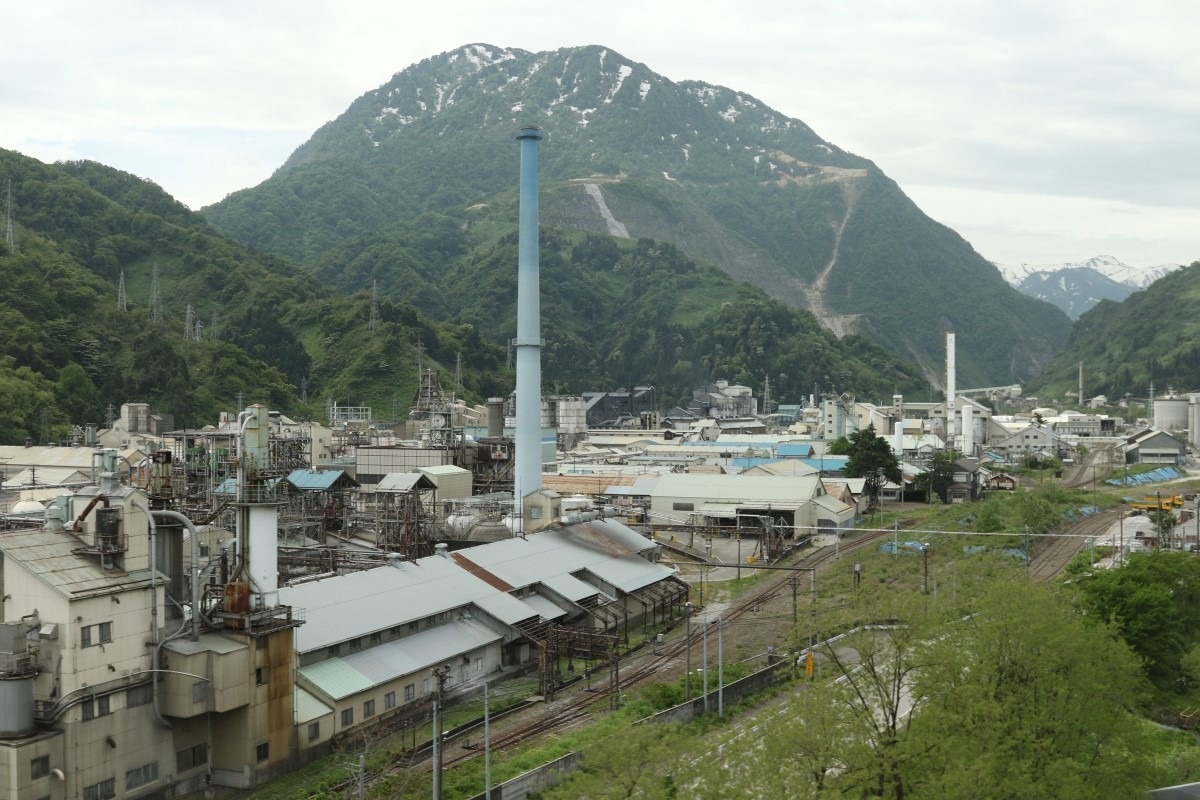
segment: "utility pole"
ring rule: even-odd
[[[484,683],[484,742],[485,758],[484,762],[485,782],[485,800],[491,800],[491,780],[490,747],[489,709],[488,692],[488,685],[486,681]]]
[[[438,687],[433,706],[433,760],[433,783],[432,796],[433,800],[442,800],[442,728],[441,709],[443,702],[444,689],[450,674],[449,666],[444,666],[432,671],[437,681]]]
[[[922,543],[923,565],[924,572],[923,585],[923,592],[925,595],[929,595],[928,576],[928,561],[929,543]]]
[[[365,785],[365,752],[359,756],[358,776],[358,780],[357,784],[358,788],[358,796],[359,800],[366,800]]]
[[[686,618],[686,633],[685,637],[686,653],[685,699],[690,701],[692,696],[691,691],[691,621],[693,605],[690,601],[685,604]]]
[[[717,621],[718,623],[718,711],[719,717],[723,718],[723,637],[722,633],[723,629],[723,619],[719,616]]]
[[[118,309],[123,312],[128,312],[127,296],[123,269],[119,275],[118,297],[117,301]]]
[[[702,652],[703,662],[702,666],[703,696],[704,701],[703,705],[705,714],[709,712],[709,696],[707,680],[707,633],[708,623],[707,612],[705,612],[702,622]]]

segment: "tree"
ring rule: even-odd
[[[951,450],[944,450],[935,453],[928,464],[924,473],[917,478],[917,485],[922,487],[927,493],[937,495],[944,503],[949,486],[953,483],[954,465],[957,454]]]
[[[1147,689],[1137,675],[1138,659],[1107,625],[1077,611],[1069,596],[1038,583],[995,581],[970,616],[948,625],[931,643],[917,678],[918,696],[925,698],[908,727],[911,749],[926,755],[907,779],[920,789],[913,797],[1001,797],[1017,800],[1139,796],[1166,776],[1156,775],[1155,755],[1142,739],[1143,730],[1129,715]]]
[[[1123,568],[1097,571],[1090,577],[1074,584],[1088,612],[1114,625],[1126,642],[1143,660],[1145,672],[1153,683],[1161,688],[1181,690],[1198,679],[1200,675],[1185,673],[1183,669],[1184,658],[1196,641],[1200,641],[1200,563],[1190,555],[1172,551],[1157,551],[1150,553],[1136,553],[1129,556]]]
[[[672,773],[685,763],[678,756],[685,751],[683,728],[677,723],[628,725],[624,720],[614,720],[615,728],[611,734],[583,749],[580,768],[564,781],[539,795],[547,800],[570,798],[574,800],[626,800],[635,797],[651,800],[668,800],[677,796],[676,779]]]
[[[849,445],[849,457],[842,473],[849,478],[865,478],[864,490],[869,498],[869,506],[874,507],[878,501],[880,491],[885,481],[900,483],[903,479],[898,460],[886,439],[877,436],[873,422],[865,428],[852,433],[847,437]]]

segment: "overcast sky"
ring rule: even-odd
[[[341,114],[353,100],[423,58],[473,42],[538,51],[601,44],[673,80],[700,80],[748,93],[847,150],[872,159],[932,217],[959,231],[987,258],[1002,262],[1059,263],[1108,253],[1135,267],[1200,258],[1200,3],[1145,0],[1006,0],[1002,2],[857,0],[686,0],[407,3],[310,0],[156,0],[6,4],[1,17],[6,33],[0,52],[0,146],[43,160],[93,159],[151,180],[196,209],[264,180],[323,123]]]

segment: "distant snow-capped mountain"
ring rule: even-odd
[[[1166,274],[1181,268],[1181,264],[1165,264],[1141,268],[1129,266],[1111,255],[1100,255],[1081,262],[1054,264],[1004,264],[993,262],[1004,278],[1024,294],[1048,301],[1065,311],[1074,320],[1102,300],[1109,299],[1119,302],[1134,292],[1144,288]]]

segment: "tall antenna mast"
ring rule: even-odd
[[[123,312],[128,312],[127,301],[127,297],[124,274],[123,269],[119,276],[118,297],[117,301],[118,309]]]
[[[420,387],[424,369],[423,364],[423,357],[424,345],[419,337],[414,348],[416,352],[417,360],[418,383],[418,387]]]
[[[194,334],[194,313],[193,308],[189,303],[186,307],[185,311],[184,334],[186,339],[191,339]]]
[[[456,354],[456,363],[454,377],[454,394],[455,398],[460,398],[463,392],[462,371],[462,359],[461,352]]]
[[[768,416],[771,412],[771,399],[769,375],[765,375],[764,378],[763,405],[763,414]]]
[[[162,320],[161,296],[159,286],[159,275],[157,262],[153,266],[150,298],[151,314],[151,318],[153,322],[158,322]]]

